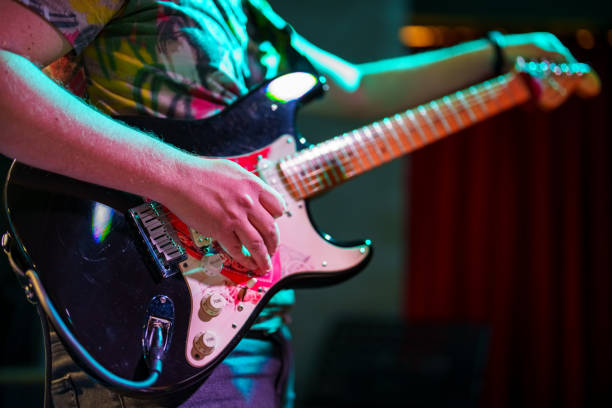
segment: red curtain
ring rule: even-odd
[[[612,270],[610,260],[612,227],[611,216],[611,127],[612,90],[606,80],[612,81],[610,45],[602,44],[596,49],[578,54],[583,60],[590,61],[603,78],[604,90],[598,98],[586,101],[573,98],[552,114],[516,109],[413,154],[409,200],[411,212],[407,225],[409,248],[406,313],[410,321],[466,322],[487,324],[491,330],[481,407],[567,407],[612,406],[612,341],[611,320]]]

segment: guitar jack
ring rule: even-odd
[[[170,344],[173,332],[175,313],[173,302],[168,296],[158,295],[153,298],[149,304],[145,320],[144,331],[142,339],[142,345],[145,359],[149,367],[154,367],[157,361],[161,361]]]

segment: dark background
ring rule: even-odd
[[[594,406],[599,397],[603,407],[610,404],[610,276],[610,104],[608,84],[612,43],[610,6],[594,1],[576,3],[567,1],[497,3],[481,1],[447,2],[384,0],[376,2],[357,0],[292,2],[273,0],[274,9],[312,42],[355,63],[421,51],[402,45],[398,32],[403,24],[470,28],[461,40],[481,36],[492,28],[508,32],[549,31],[556,33],[581,61],[592,63],[604,80],[604,93],[593,101],[572,100],[553,114],[515,110],[367,174],[312,202],[314,221],[336,239],[371,238],[377,250],[370,266],[353,280],[335,287],[299,292],[292,327],[296,357],[298,406],[517,406]],[[0,405],[39,406],[42,393],[42,352],[37,318],[4,262],[0,272],[4,318],[0,341]],[[313,144],[360,125],[361,121],[337,121],[302,117],[299,126]],[[576,38],[576,29],[589,29],[595,43],[591,49],[582,48]]]

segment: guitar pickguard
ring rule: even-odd
[[[326,240],[312,227],[304,201],[293,198],[284,185],[283,178],[275,164],[281,158],[295,152],[295,139],[287,134],[270,145],[246,155],[226,158],[240,164],[250,171],[257,170],[260,176],[283,196],[287,204],[287,210],[277,221],[282,241],[272,259],[273,267],[271,271],[263,275],[241,268],[220,248],[213,243],[207,253],[198,250],[188,234],[189,229],[177,219],[172,224],[178,232],[180,240],[186,245],[187,257],[179,266],[190,292],[192,304],[189,328],[185,346],[185,356],[190,365],[197,367],[205,366],[218,357],[241,329],[248,326],[266,301],[281,287],[290,286],[292,279],[299,279],[302,274],[311,276],[340,273],[354,268],[365,260],[371,251],[367,244],[351,247],[339,247]],[[213,305],[214,300],[219,304]]]

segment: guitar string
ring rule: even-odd
[[[379,163],[372,166],[365,165],[363,158],[365,150],[356,143],[355,147],[360,150],[354,160],[341,158],[339,152],[343,152],[342,156],[350,156],[343,150],[351,141],[338,148],[322,151],[323,146],[342,139],[347,139],[351,134],[356,133],[361,136],[366,129],[374,135],[364,143],[365,148],[372,147],[374,143],[380,146],[380,140],[389,139],[389,131],[383,129],[382,133],[373,127],[387,119],[391,121],[398,121],[394,115],[380,120],[371,124],[344,134],[329,139],[315,146],[316,154],[312,159],[298,160],[304,157],[305,151],[298,151],[279,160],[284,160],[289,165],[284,170],[290,170],[298,168],[298,173],[302,173],[297,166],[306,166],[308,171],[307,180],[300,183],[282,181],[283,187],[288,189],[293,186],[297,193],[301,195],[300,190],[306,190],[308,195],[313,194],[327,187],[319,176],[337,167],[332,164],[326,156],[330,154],[343,167],[352,167],[351,171],[343,173],[347,176],[339,181],[362,173],[356,169],[355,160],[359,160],[361,167],[367,170],[385,163],[399,156],[393,156],[389,159],[376,155]],[[451,101],[452,108],[441,98],[419,106],[425,109],[433,124],[437,125],[446,120],[450,115],[473,112],[474,108],[481,105],[496,101],[498,106],[492,114],[487,113],[492,107],[486,106],[487,110],[485,119],[504,110],[517,105],[516,96],[509,87],[510,82],[519,76],[515,73],[508,73],[469,88],[461,90],[447,96]],[[405,139],[413,139],[415,130],[426,126],[417,126],[414,121],[406,117],[407,113],[420,109],[417,107],[398,114],[403,116],[402,121],[411,131],[408,135],[402,130]],[[459,124],[459,127],[438,137],[429,138],[418,147],[428,144],[481,120],[478,119],[467,124]],[[499,106],[499,95],[505,92],[514,103],[507,107]],[[460,94],[464,102],[468,105],[467,110],[463,103],[458,107],[456,94]],[[326,163],[318,169],[311,162],[318,159]],[[555,75],[559,79],[571,79],[571,74]],[[439,115],[432,106],[437,103]],[[246,170],[254,174],[259,170]],[[290,179],[289,175],[282,173],[285,178]],[[330,187],[339,182],[331,182]],[[468,92],[475,88],[476,92]],[[356,141],[353,136],[352,142]]]
[[[454,95],[456,99],[449,104],[441,98],[398,114],[411,133],[407,134],[402,128],[401,132],[405,139],[410,139],[412,147],[419,148],[443,138],[453,133],[480,121],[478,119],[467,124],[459,123],[454,119],[459,127],[433,139],[429,138],[419,146],[414,146],[413,138],[418,127],[418,122],[406,118],[409,112],[413,112],[421,107],[428,109],[427,115],[432,116],[434,126],[447,119],[449,113],[453,115],[458,115],[472,111],[476,105],[485,105],[487,110],[485,119],[511,107],[518,105],[521,101],[516,102],[516,96],[508,86],[510,81],[516,78],[516,75],[507,74],[470,88],[462,90],[447,96],[450,100]],[[383,131],[377,131],[374,127],[387,119],[398,121],[397,114],[377,121],[358,129],[336,136],[318,144],[315,148],[320,150],[327,144],[340,141],[341,147],[317,153],[316,159],[331,154],[344,168],[350,165],[353,169],[348,173],[343,171],[346,179],[362,173],[356,169],[354,161],[359,160],[364,171],[385,163],[401,155],[394,155],[391,151],[391,157],[387,159],[383,157],[377,165],[371,166],[364,165],[362,154],[358,154],[353,160],[349,158],[345,161],[338,152],[343,152],[342,157],[348,157],[345,150],[347,145],[355,142],[355,138],[349,139],[349,135],[368,129],[374,133],[368,144],[377,143],[384,138],[389,138],[389,133],[394,133],[379,126]],[[310,170],[308,177],[312,179],[307,183],[301,183],[307,188],[306,193],[310,195],[328,187],[333,187],[335,183],[328,186],[321,182],[319,175],[336,167],[324,165],[321,169]],[[499,104],[499,93],[505,93],[512,101],[511,105],[504,107]],[[305,152],[297,151],[291,155],[281,158],[276,164],[283,160],[290,161],[300,157]],[[283,187],[289,191],[293,185],[295,191],[301,196],[300,190],[296,183],[282,181]],[[487,111],[491,108],[485,104],[493,101],[498,102],[493,114]],[[462,102],[458,108],[456,104],[459,99],[456,94],[461,94],[463,100],[468,104],[467,108]],[[164,211],[157,211],[166,217],[170,214],[174,215],[171,211],[167,211],[165,206],[161,204]],[[559,75],[558,79],[571,79],[569,75]],[[472,89],[478,89],[477,93],[466,93]],[[320,161],[330,164],[329,159],[325,158]],[[173,223],[169,221],[163,222],[161,226]],[[398,146],[401,150],[405,150],[405,142],[403,146]],[[246,170],[254,174],[259,170]],[[309,165],[312,159],[308,159],[304,162]],[[406,154],[417,149],[413,149],[402,153]],[[289,178],[289,176],[283,173],[283,178]],[[438,109],[432,107],[433,104],[437,104]],[[340,139],[348,139],[347,143]],[[289,164],[295,168],[297,164]],[[308,188],[313,189],[312,194]]]
[[[384,139],[390,139],[392,132],[381,127],[382,132],[374,128],[375,125],[380,123],[387,119],[391,121],[400,122],[396,117],[391,116],[350,132],[329,139],[317,145],[313,149],[317,150],[315,158],[319,158],[331,165],[325,156],[331,153],[333,158],[337,159],[341,165],[346,166],[351,165],[353,174],[347,174],[348,177],[361,173],[355,168],[354,160],[342,158],[338,153],[342,151],[345,157],[350,155],[346,153],[344,149],[351,142],[344,144],[342,141],[338,142],[344,146],[328,151],[321,151],[325,145],[341,139],[347,139],[354,133],[358,133],[363,134],[366,128],[373,133],[373,137],[366,141],[366,148],[371,147],[375,143],[380,146],[380,141]],[[450,100],[454,110],[441,100],[437,100],[420,106],[428,110],[427,114],[434,117],[431,118],[433,126],[439,124],[449,117],[449,113],[452,115],[465,113],[469,110],[464,106],[456,106],[458,98],[454,101]],[[478,105],[482,103],[487,103],[498,99],[490,96],[498,96],[501,90],[499,88],[508,86],[500,82],[492,86],[483,88],[477,96],[460,91],[458,92],[466,94],[463,99],[467,102],[471,111]],[[512,94],[508,97],[513,100],[512,105],[507,107],[498,107],[494,108],[494,112],[490,114],[486,112],[487,117],[473,121],[467,124],[461,124],[445,134],[438,136],[430,137],[424,142],[419,142],[420,146],[414,146],[417,148],[433,142],[461,129],[517,104],[514,100],[516,99],[516,95]],[[317,177],[335,167],[333,165],[309,171],[306,177],[312,179],[301,185],[317,189],[317,187],[327,187]],[[418,121],[411,120],[406,116],[408,112],[412,112],[418,109],[418,107],[399,114],[404,116],[401,119],[410,131],[409,135],[401,129],[401,134],[404,135],[404,139],[413,139],[415,135],[417,128],[425,128],[425,126],[418,126]],[[308,166],[313,167],[310,163],[313,159],[298,160],[305,152],[299,151],[283,159],[293,168],[303,164]],[[364,164],[363,153],[353,157],[362,163],[361,167],[367,169],[372,168],[385,163],[399,156],[392,153],[389,159],[376,155],[378,163],[373,166]],[[432,107],[426,108],[427,105],[431,106],[434,102],[438,104],[438,115],[436,109]],[[405,152],[406,154],[416,149],[412,148],[415,143],[411,142],[410,150]],[[403,143],[399,150],[405,150],[406,143]],[[487,111],[491,110],[491,106],[487,106]],[[289,183],[284,183],[286,188]],[[363,151],[364,148],[357,146]],[[354,135],[352,141],[355,141]]]
[[[517,105],[520,101],[516,101],[516,95],[512,93],[508,86],[508,81],[504,81],[504,77],[499,77],[501,78],[498,83],[491,87],[484,85],[486,84],[477,85],[476,88],[481,87],[477,95],[467,94],[463,99],[469,104],[468,108],[462,105],[457,109],[456,103],[458,99],[451,103],[454,109],[453,109],[445,103],[440,103],[438,106],[440,112],[444,114],[446,120],[448,113],[455,114],[465,113],[469,110],[473,110],[476,105],[474,104],[475,100],[478,105],[485,104],[494,101],[498,101],[498,98],[494,98],[493,96],[499,96],[500,92],[505,92],[509,94],[509,98],[513,101],[511,105],[505,107],[498,104],[493,113],[487,113],[487,118],[502,111]],[[321,149],[324,145],[329,144],[342,138],[346,138],[353,133],[363,131],[363,129],[368,128],[376,135],[378,135],[378,139],[382,139],[384,136],[388,138],[391,131],[388,132],[381,127],[382,133],[373,128],[375,124],[384,121],[385,119],[383,119],[355,130],[332,138],[325,141],[315,147]],[[303,185],[312,189],[314,192],[307,191],[308,194],[314,194],[318,192],[318,190],[333,186],[334,183],[328,186],[321,182],[318,175],[329,170],[326,165],[325,168],[323,168],[309,172],[309,176],[312,180]],[[349,159],[343,163],[343,160],[337,152],[342,151],[344,158],[348,156],[344,150],[345,146],[324,152],[319,152],[318,158],[331,153],[344,167],[350,165],[353,167],[352,174],[343,173],[350,177],[360,174],[353,164],[354,160]],[[405,138],[410,138],[414,136],[418,124],[411,120],[405,121],[408,112],[413,112],[419,108],[417,107],[398,114],[403,116],[402,120],[406,125],[411,127],[410,134],[407,135],[402,129],[401,133],[404,134]],[[475,123],[468,123],[467,125],[463,124],[457,124],[459,125],[458,129],[453,129],[449,132],[433,139],[430,138],[419,146],[414,146],[418,148],[447,136],[452,133],[469,126]],[[425,108],[429,105],[429,110],[428,115],[432,115],[437,110],[431,106],[432,104],[442,100],[439,99],[420,106]],[[288,156],[280,159],[278,163],[282,160],[286,160],[288,161],[299,157],[299,155],[304,153],[299,151],[294,153],[294,157]],[[156,211],[166,217],[170,214],[174,215],[171,211],[167,211],[165,206],[160,203],[164,211]],[[377,165],[383,164],[398,156],[393,156],[388,159],[382,158]],[[442,118],[441,119],[439,114],[434,115],[433,121],[438,125]],[[283,181],[283,187],[289,190],[293,183]],[[169,219],[167,222],[162,222],[161,227],[172,223]],[[363,163],[362,155],[359,155],[356,159]],[[378,143],[375,136],[369,143]],[[253,170],[246,170],[252,173],[256,173],[259,170],[255,169]],[[361,168],[368,169],[367,165],[362,164]],[[464,93],[468,90],[463,90],[456,93]],[[298,188],[294,188],[298,193],[301,196],[300,192]],[[284,174],[283,174],[284,179],[290,177]],[[307,160],[306,165],[313,159]],[[386,119],[393,120],[392,116]],[[327,159],[324,159],[325,162],[329,163]],[[377,167],[376,166],[369,166],[370,168]],[[297,165],[293,164],[291,166],[295,167]],[[351,139],[347,143],[351,143]],[[479,122],[480,120],[475,121]]]
[[[364,150],[385,137],[389,137],[389,133],[383,130],[382,133],[373,129],[375,136],[364,143],[364,147],[359,146],[355,141],[355,133],[363,133],[364,129],[388,119],[392,121],[399,122],[393,115],[373,123],[346,133],[331,138],[317,145],[313,149],[319,150],[314,158],[318,158],[330,154],[338,160],[344,168],[352,167],[349,171],[344,173],[348,178],[353,177],[361,173],[356,167],[354,161],[358,160],[364,171],[381,165],[400,155],[392,156],[389,160],[376,156],[379,162],[373,166],[364,164]],[[321,174],[329,171],[333,166],[325,165],[318,169],[312,169],[313,165],[309,163],[314,159],[298,160],[304,157],[305,150],[300,150],[278,160],[275,165],[284,160],[289,165],[282,170],[282,187],[288,190],[295,190],[299,196],[303,196],[300,190],[305,190],[308,195],[313,194],[328,187],[320,178]],[[469,110],[473,110],[480,102],[477,97],[465,90],[461,90],[447,97],[456,99],[451,103],[454,109],[449,108],[446,103],[439,103],[440,111],[445,116],[454,112],[458,114],[465,113]],[[418,128],[424,128],[425,125],[419,126],[418,121],[410,120],[407,116],[408,112],[414,112],[418,107],[399,113],[402,121],[409,130],[409,134],[399,129],[404,139],[414,139]],[[492,80],[499,79],[498,83],[488,90],[483,83],[475,86],[484,88],[479,92],[484,95],[483,99],[485,103],[495,99],[491,97],[499,93],[501,87],[506,87],[508,80],[502,76]],[[296,169],[300,174],[299,165],[304,165],[309,170],[302,183],[298,182],[288,181],[296,172],[290,171]],[[356,144],[356,155],[352,160],[344,150],[349,144]],[[339,142],[342,146],[335,149],[321,152],[322,148],[334,141]],[[422,147],[448,135],[430,138],[415,148]],[[434,123],[439,123],[440,121],[433,108],[428,108],[428,115],[434,115]],[[466,108],[463,104],[457,105],[459,100],[456,94],[463,94],[463,100],[470,106]],[[253,174],[258,172],[258,169],[246,170]],[[321,160],[330,164],[325,157]],[[433,101],[420,106],[431,105]],[[333,182],[330,187],[340,182]],[[343,152],[344,158],[338,153]]]
[[[358,129],[331,138],[317,145],[311,150],[305,150],[297,151],[280,159],[274,164],[279,164],[283,159],[287,166],[281,172],[281,184],[284,189],[296,191],[300,197],[305,198],[320,191],[338,184],[363,172],[383,164],[402,155],[390,152],[390,158],[375,156],[378,162],[373,165],[364,164],[365,149],[373,148],[374,143],[378,145],[385,139],[390,139],[391,131],[385,129],[381,126],[382,132],[375,129],[374,125],[379,124],[386,120],[399,122],[397,115],[401,115],[401,120],[409,131],[408,135],[403,129],[397,129],[399,134],[404,135],[398,139],[410,140],[409,150],[402,154],[407,154],[419,148],[434,142],[502,111],[517,105],[516,96],[507,85],[518,76],[511,73],[494,78],[484,83],[476,85],[472,88],[461,90],[447,96],[451,101],[450,106],[441,98],[377,121]],[[411,120],[407,115],[416,111],[421,107],[425,109],[433,125],[438,125],[452,115],[473,112],[476,106],[483,110],[482,104],[486,105],[485,118],[474,121],[470,120],[467,124],[459,124],[454,129],[439,136],[429,137],[417,145],[414,141],[418,128],[424,129],[431,127],[429,123],[419,126],[419,122],[427,121],[422,115],[415,115],[415,119],[421,116],[421,120]],[[331,154],[332,158],[344,168],[350,167],[349,171],[343,172],[344,178],[326,184],[320,176],[339,167],[330,162],[327,156]],[[498,100],[499,95],[505,93],[514,102],[508,107],[495,107],[493,113],[487,112],[492,108],[487,103]],[[366,128],[374,135],[365,141],[361,146],[356,142],[354,134],[362,135]],[[308,175],[301,175],[303,182],[295,182],[291,180],[291,176],[301,172],[298,166],[307,167]],[[351,144],[355,146],[356,156],[347,154],[345,148]],[[334,142],[343,145],[333,149],[323,150],[324,146],[328,145]],[[315,158],[309,159],[304,157],[306,151],[315,151]],[[312,165],[312,161],[318,159],[325,165],[319,167]],[[354,164],[357,160],[364,171],[359,171]],[[398,148],[404,151],[407,144],[405,142]],[[253,174],[259,171],[258,169],[246,170]],[[468,106],[460,102],[459,93]],[[472,94],[469,90],[476,88],[477,94]],[[303,197],[300,190],[305,190],[307,195]],[[432,106],[435,102],[438,107],[437,111]],[[568,74],[559,77],[569,78]]]
[[[429,137],[409,151],[403,152],[405,154],[445,137],[464,128],[525,102],[517,99],[519,95],[509,87],[510,82],[518,76],[512,72],[447,96],[451,103],[444,102],[444,97],[400,113],[404,125],[411,128],[408,134],[402,129],[403,138],[413,139],[415,135],[415,130],[435,127],[434,138]],[[322,190],[333,186],[339,182],[324,183],[320,175],[337,168],[326,157],[329,153],[344,167],[352,167],[351,172],[345,172],[346,177],[340,180],[341,181],[362,173],[355,168],[355,163],[357,159],[364,171],[385,163],[401,155],[395,155],[391,152],[391,158],[381,157],[379,153],[375,156],[378,162],[373,165],[369,165],[363,160],[364,154],[357,153],[354,160],[345,160],[338,152],[343,152],[342,156],[349,156],[344,149],[350,142],[334,150],[322,151],[324,145],[340,139],[344,139],[355,133],[365,138],[365,131],[372,133],[372,137],[363,144],[366,148],[375,148],[371,145],[375,144],[382,148],[380,141],[390,140],[393,132],[385,129],[379,124],[387,119],[398,122],[396,114],[342,135],[331,138],[316,146],[315,159],[320,158],[332,166],[327,165],[322,168],[313,170],[312,159],[304,158],[302,150],[285,159],[293,169],[300,165],[309,167],[307,179],[312,179],[301,183],[294,183],[296,186],[302,186],[301,190],[306,190],[308,196]],[[454,116],[464,113],[473,113],[476,106],[485,112],[486,117],[479,119],[470,119],[469,123],[460,123],[454,118],[457,125],[454,129],[445,130],[443,134],[435,136],[438,131],[438,125],[448,123],[449,113]],[[422,120],[412,120],[406,115],[413,111],[423,108],[429,118],[419,115],[424,118],[428,126],[417,126]],[[503,106],[499,99],[503,93],[512,101],[509,105]],[[572,74],[555,75],[558,80],[572,80]],[[461,94],[462,98],[466,105],[457,106],[457,94]],[[400,146],[400,150],[405,150],[406,143]],[[355,143],[356,147],[363,151],[364,148]],[[300,189],[296,187],[296,191],[301,194]],[[376,129],[378,124],[382,132]],[[492,101],[496,106],[489,106]],[[301,155],[305,160],[299,160]],[[356,142],[353,135],[352,141]]]

